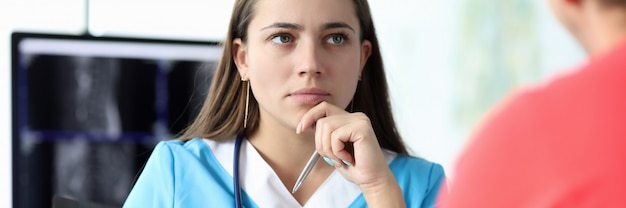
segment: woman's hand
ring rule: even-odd
[[[402,193],[393,175],[388,167],[387,163],[383,155],[369,118],[363,113],[350,113],[338,107],[326,102],[322,102],[312,108],[303,115],[296,129],[297,133],[303,132],[309,130],[315,130],[315,137],[316,149],[321,156],[331,159],[337,169],[345,178],[359,186],[371,208],[372,206],[372,200],[377,201],[381,199],[395,201],[394,203],[404,202],[405,201],[397,196],[402,197]],[[392,204],[386,204],[387,207]]]

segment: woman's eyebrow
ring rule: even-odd
[[[344,22],[331,22],[324,24],[322,27],[322,29],[326,30],[327,29],[344,28],[350,29],[352,31],[356,33],[356,31],[348,24]]]
[[[271,28],[283,28],[287,29],[302,30],[303,27],[300,25],[293,23],[281,22],[277,22],[262,28],[261,31],[264,30]]]
[[[281,22],[277,22],[262,28],[260,31],[272,28],[282,28],[287,29],[302,30],[303,28],[302,26],[294,23]],[[328,22],[330,23],[326,23],[321,27],[323,30],[341,28],[346,28],[356,33],[355,29],[348,24],[344,22]]]

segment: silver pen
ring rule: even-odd
[[[320,158],[320,156],[317,151],[314,151],[312,155],[309,160],[305,166],[305,167],[299,176],[292,190],[292,193],[294,193],[299,189],[303,182],[307,177],[311,171],[313,169]]]

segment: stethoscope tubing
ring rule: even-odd
[[[238,208],[243,208],[242,202],[240,182],[239,179],[240,179],[239,174],[239,164],[240,158],[239,160],[241,145],[243,140],[243,136],[237,136],[235,143],[234,153],[233,168],[233,183],[234,187],[235,207]]]

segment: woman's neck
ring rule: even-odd
[[[281,167],[287,167],[291,169],[295,167],[303,166],[313,152],[315,147],[314,136],[314,132],[305,132],[297,135],[294,130],[281,124],[272,119],[267,119],[260,122],[258,127],[253,133],[248,136],[249,141],[269,165],[270,164],[276,171],[282,169]]]
[[[289,128],[271,119],[259,122],[259,126],[252,134],[247,137],[249,141],[277,175],[287,190],[291,191],[298,177],[315,149],[314,132],[312,131],[303,132],[299,134],[295,134],[295,128]],[[309,176],[296,193],[293,194],[294,198],[303,206],[313,194],[335,169],[334,167],[324,164],[318,163],[311,172]]]

